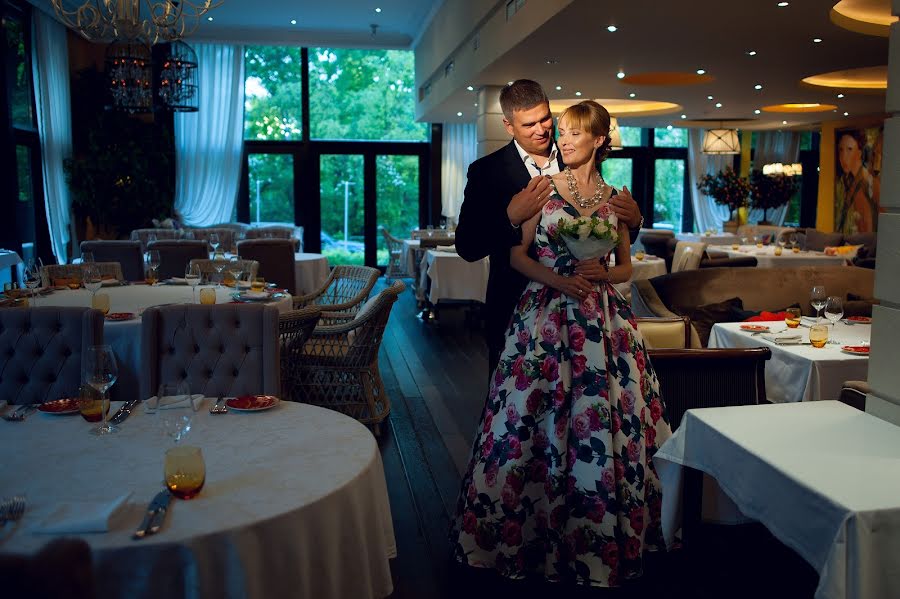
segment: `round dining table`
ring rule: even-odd
[[[198,302],[200,290],[208,286],[197,286],[195,293],[188,285],[160,283],[152,286],[137,284],[118,286],[105,286],[97,293],[106,293],[110,299],[110,314],[122,313],[132,315],[128,320],[106,320],[104,327],[104,342],[111,346],[117,358],[119,368],[118,379],[110,390],[111,398],[125,400],[139,397],[139,375],[142,371],[141,362],[141,316],[146,308],[162,305]],[[91,306],[91,293],[85,289],[70,290],[66,289],[39,296],[34,306]],[[281,313],[292,309],[292,296],[283,294],[267,303],[276,306]],[[234,289],[226,287],[215,287],[216,303],[228,303],[233,301]]]
[[[298,295],[311,293],[317,290],[323,285],[330,275],[330,266],[327,257],[322,254],[298,252],[294,254],[295,275],[296,287]]]
[[[389,561],[397,552],[382,462],[376,440],[365,426],[337,412],[305,404],[281,402],[266,411],[209,414],[210,399],[206,397],[193,417],[192,429],[180,443],[201,448],[206,466],[205,486],[191,501],[172,498],[160,532],[137,540],[133,538],[151,500],[162,489],[164,453],[172,444],[159,420],[166,411],[147,414],[142,406],[120,425],[117,434],[97,437],[88,433],[92,425],[77,415],[50,415],[35,411],[22,422],[0,422],[0,451],[14,461],[0,471],[0,495],[27,495],[27,506],[22,519],[5,525],[0,553],[32,555],[53,539],[73,534],[46,533],[48,521],[61,522],[57,515],[100,506],[131,493],[106,523],[107,531],[75,534],[91,546],[97,596],[108,598],[201,598],[242,597],[379,598],[393,592]]]

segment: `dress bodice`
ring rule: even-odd
[[[560,219],[575,220],[582,216],[574,206],[564,200],[555,190],[550,199],[543,207],[541,218],[537,226],[534,244],[537,257],[539,262],[558,271],[566,271],[573,267],[577,261],[568,248],[565,241],[557,232]],[[618,225],[617,217],[611,208],[608,201],[604,201],[588,216],[596,216],[606,223],[609,228],[615,230]],[[616,247],[617,242],[613,240],[606,240],[601,253],[606,260],[609,254]]]

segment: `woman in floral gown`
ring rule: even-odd
[[[651,459],[662,442],[671,435],[657,381],[628,303],[612,286],[631,277],[629,234],[625,225],[619,225],[607,202],[614,191],[603,183],[598,164],[608,149],[609,114],[601,105],[587,100],[567,109],[559,119],[559,147],[567,168],[553,179],[555,192],[539,214],[522,227],[522,245],[511,249],[511,264],[531,280],[513,315],[499,365],[495,371],[458,502],[456,523],[451,534],[457,560],[473,566],[494,568],[507,577],[518,579],[535,573],[553,581],[570,581],[597,586],[615,586],[642,573],[642,553],[663,547],[660,523],[661,486]],[[578,217],[598,216],[612,232],[598,259],[577,261],[557,229]],[[616,266],[608,266],[608,255],[615,249]],[[533,244],[538,260],[528,257],[528,248]]]

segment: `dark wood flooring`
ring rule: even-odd
[[[736,597],[797,598],[812,597],[818,579],[813,569],[758,525],[731,527],[703,526],[695,551],[678,551],[650,556],[643,578],[619,589],[595,589],[554,584],[541,580],[508,581],[491,572],[453,564],[447,536],[460,482],[460,471],[464,468],[487,388],[487,357],[478,326],[477,310],[466,305],[441,308],[437,321],[422,321],[411,290],[405,291],[394,306],[379,357],[381,373],[393,408],[379,439],[384,464],[399,556],[392,562],[394,585],[393,599],[536,597],[610,598],[667,597]],[[374,292],[384,287],[383,279]]]

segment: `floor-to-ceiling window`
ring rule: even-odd
[[[379,229],[384,227],[401,237],[430,218],[427,194],[429,175],[429,130],[426,124],[415,122],[413,54],[407,51],[255,46],[246,49],[245,175],[236,215],[247,222],[289,222],[304,226],[305,249],[325,253],[332,264],[386,265],[387,256]]]

